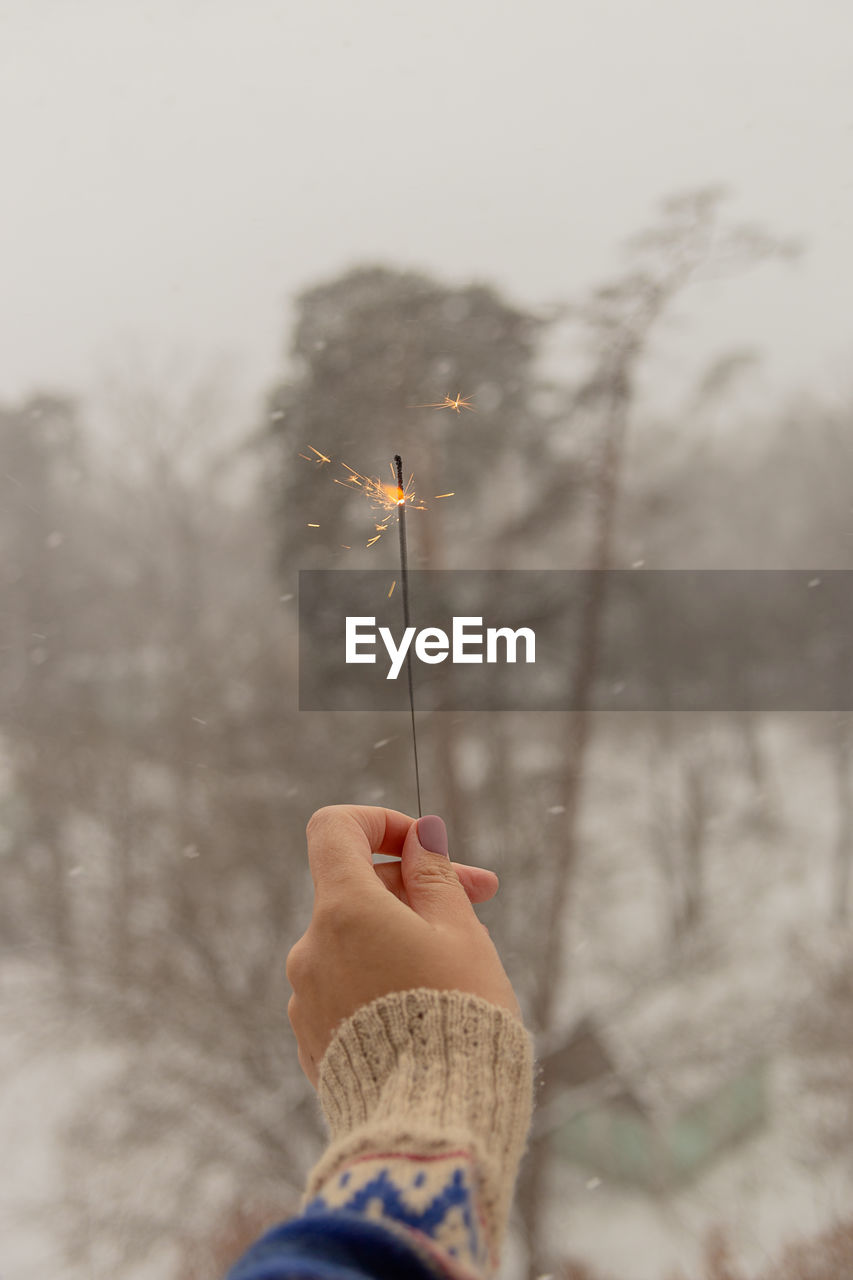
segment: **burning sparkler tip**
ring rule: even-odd
[[[427,510],[423,500],[415,494],[413,474],[404,481],[401,455],[395,454],[393,463],[388,463],[393,483],[362,474],[343,460],[338,460],[337,464],[343,469],[344,476],[332,476],[333,482],[350,490],[359,488],[379,517],[374,523],[375,535],[365,545],[369,547],[374,545],[388,528],[393,515],[396,511],[398,523],[403,524],[405,506],[411,506],[417,510]],[[304,453],[300,456],[321,466],[331,459],[313,446],[308,446],[315,459]],[[320,528],[319,523],[309,522],[308,528]],[[340,544],[342,549],[351,549],[350,544]]]

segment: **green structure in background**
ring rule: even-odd
[[[565,1099],[566,1119],[555,1127],[553,1140],[561,1157],[607,1180],[658,1191],[682,1184],[700,1174],[714,1159],[763,1128],[769,1115],[768,1062],[759,1056],[736,1061],[691,1063],[682,1050],[678,1072],[655,1074],[654,1069],[625,1065],[611,1030],[600,1027],[590,1018],[583,1018],[563,1044],[544,1059],[545,1070],[555,1071],[566,1088]]]

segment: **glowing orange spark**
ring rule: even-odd
[[[318,528],[321,526],[317,523],[308,523],[307,527],[312,528]]]
[[[308,447],[315,456],[314,459],[303,453],[298,454],[300,457],[310,462],[313,462],[321,466],[332,461],[330,458],[313,447],[309,445]]]
[[[435,495],[435,500],[446,498],[451,496],[455,496],[455,490],[450,492],[439,495]]]
[[[388,592],[387,598],[390,598],[393,593],[396,586],[396,578],[392,583],[390,588]]]
[[[459,391],[455,399],[446,395],[443,401],[439,403],[424,404],[412,406],[410,408],[430,407],[439,409],[448,408],[455,410],[459,414],[463,408],[476,413],[476,410],[470,402],[471,397],[464,397]]]

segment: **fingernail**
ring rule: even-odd
[[[417,819],[417,834],[419,842],[425,850],[448,857],[448,839],[445,823],[441,817],[434,815],[429,815]]]

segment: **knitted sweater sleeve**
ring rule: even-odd
[[[360,1008],[338,1028],[320,1066],[318,1093],[331,1141],[310,1174],[300,1216],[270,1232],[238,1263],[228,1280],[382,1280],[405,1276],[409,1280],[484,1280],[496,1271],[519,1163],[526,1144],[532,1111],[533,1049],[530,1034],[510,1012],[467,993],[421,989],[389,994]]]

